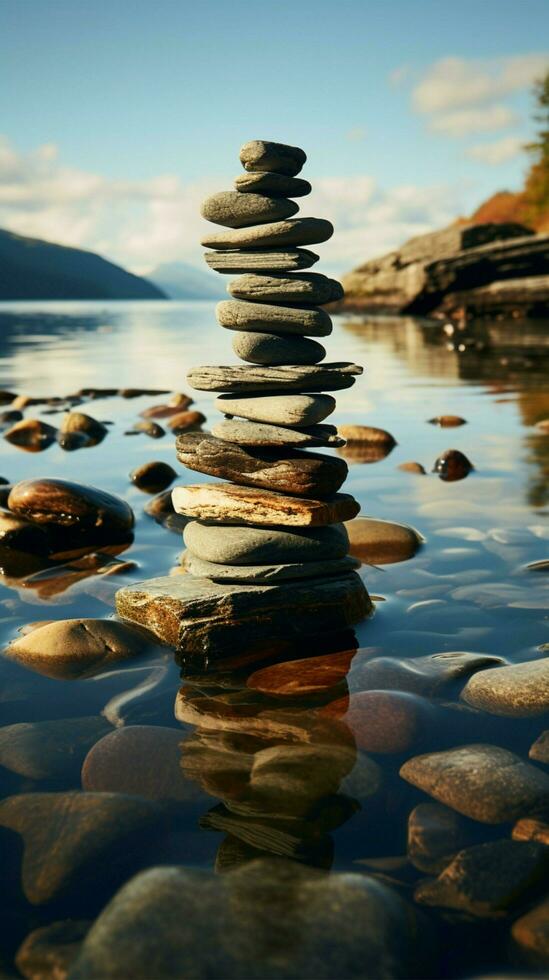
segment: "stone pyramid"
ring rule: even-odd
[[[360,563],[348,555],[349,544],[344,522],[356,516],[360,507],[351,495],[339,492],[348,473],[344,459],[316,450],[344,445],[333,425],[325,422],[337,405],[331,392],[352,386],[363,368],[350,363],[324,361],[326,350],[316,338],[330,336],[333,322],[322,306],[343,296],[339,282],[309,270],[319,259],[307,246],[325,241],[334,233],[331,223],[323,219],[294,217],[299,209],[293,198],[308,195],[311,184],[298,176],[307,157],[300,148],[258,140],[243,145],[240,156],[245,172],[235,179],[235,189],[210,196],[202,206],[203,217],[224,228],[203,238],[208,266],[221,273],[238,274],[227,286],[231,299],[217,304],[218,324],[231,331],[233,351],[245,364],[195,367],[187,377],[192,388],[217,393],[215,405],[223,416],[208,433],[187,433],[177,438],[177,458],[189,469],[217,478],[216,482],[178,486],[173,492],[174,509],[192,520],[184,530],[186,575],[156,579],[120,590],[117,596],[118,615],[148,627],[162,640],[193,656],[210,655],[345,629],[363,619],[372,606],[356,569]]]

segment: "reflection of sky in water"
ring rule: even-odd
[[[360,628],[360,642],[396,652],[465,648],[492,650],[496,643],[512,656],[544,641],[539,597],[545,576],[519,573],[520,564],[547,556],[547,543],[541,535],[549,450],[549,438],[535,435],[534,422],[549,415],[549,399],[543,392],[547,363],[544,354],[544,324],[490,324],[464,333],[465,353],[451,351],[441,325],[427,327],[414,319],[337,319],[333,336],[326,339],[329,359],[363,363],[366,372],[353,388],[338,393],[337,421],[368,424],[388,429],[399,443],[385,459],[372,464],[351,463],[347,488],[360,499],[363,514],[410,522],[427,537],[426,547],[412,562],[363,571],[371,592],[387,597],[373,621]],[[153,387],[186,390],[185,373],[193,364],[235,362],[231,347],[232,334],[216,326],[212,303],[90,303],[4,304],[0,309],[2,332],[1,386],[36,395],[61,395],[85,386]],[[104,399],[85,406],[92,415],[115,422],[107,439],[95,449],[66,454],[55,444],[46,453],[30,456],[3,443],[2,473],[14,480],[33,475],[53,475],[88,482],[125,496],[140,516],[145,497],[127,481],[129,471],[149,458],[174,463],[174,439],[168,434],[162,441],[122,435],[155,398],[134,399]],[[178,538],[140,517],[135,543],[124,555],[140,565],[132,579],[163,573],[176,561],[180,547]],[[423,477],[398,471],[398,463],[417,459],[429,472],[438,454],[451,447],[462,450],[477,468],[466,480],[448,485],[433,475]],[[57,596],[56,615],[75,615],[74,602],[100,616],[105,610],[83,584],[72,598]],[[482,582],[495,583],[496,597],[511,580],[514,586],[500,608],[488,591],[468,594],[455,590]],[[468,425],[445,430],[427,423],[428,419],[441,414],[463,415]],[[521,534],[504,543],[486,533],[497,527],[521,529]],[[214,395],[194,393],[196,406],[211,418]],[[409,610],[418,601],[435,597],[441,601]],[[206,476],[192,472],[186,482],[203,482]],[[524,595],[530,595],[535,608],[525,612]],[[117,582],[101,584],[111,597]],[[38,601],[26,591],[24,602]],[[25,413],[40,415],[41,407]]]

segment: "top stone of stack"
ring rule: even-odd
[[[301,170],[307,159],[305,152],[300,148],[263,140],[253,140],[243,145],[240,152],[240,159],[246,171],[257,172],[268,172],[291,177],[295,177]]]

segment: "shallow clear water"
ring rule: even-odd
[[[425,540],[412,560],[360,570],[375,602],[375,614],[356,629],[358,652],[334,697],[360,689],[360,665],[375,655],[406,658],[447,651],[471,651],[498,655],[514,662],[541,657],[548,638],[546,576],[524,566],[548,557],[549,437],[534,429],[536,421],[549,417],[547,323],[486,322],[450,334],[443,325],[408,319],[339,317],[327,344],[329,360],[353,360],[366,369],[353,388],[339,393],[336,422],[378,426],[390,431],[398,443],[386,457],[368,463],[350,457],[346,489],[358,498],[364,515],[412,524]],[[420,798],[397,777],[402,755],[373,754],[386,782],[387,793],[373,804],[356,798],[349,783],[337,797],[323,792],[295,831],[300,846],[282,844],[276,833],[258,839],[244,830],[239,772],[231,778],[209,777],[208,756],[216,727],[211,698],[229,703],[223,726],[224,751],[238,754],[243,739],[246,753],[286,740],[271,728],[256,730],[245,719],[268,709],[283,719],[289,702],[249,692],[245,680],[258,666],[232,665],[221,677],[187,666],[193,689],[208,694],[198,732],[186,721],[180,727],[201,751],[199,771],[190,782],[203,793],[182,806],[176,820],[186,842],[181,852],[152,840],[145,864],[184,862],[209,868],[238,863],[259,852],[289,853],[306,863],[363,871],[358,861],[404,854],[406,847],[406,814]],[[14,303],[0,306],[0,387],[35,396],[63,396],[82,387],[142,387],[186,391],[186,371],[195,364],[233,362],[229,333],[216,326],[211,303],[142,303]],[[179,562],[181,539],[142,513],[148,497],[129,483],[128,473],[145,460],[165,460],[177,468],[184,483],[208,479],[177,466],[171,433],[158,440],[123,434],[139,419],[139,412],[163,396],[113,397],[86,402],[81,410],[113,423],[105,440],[95,448],[65,453],[56,443],[43,453],[28,453],[2,441],[0,474],[13,482],[29,477],[54,476],[94,485],[124,497],[136,511],[135,541],[117,557],[136,564],[119,575],[100,576],[81,566],[22,579],[5,568],[0,591],[0,626],[3,643],[15,638],[18,629],[32,621],[112,614],[114,593],[120,585],[169,572]],[[173,710],[181,670],[168,652],[157,647],[144,662],[121,664],[119,670],[85,681],[52,680],[4,661],[4,724],[104,713],[112,723],[178,727]],[[430,472],[437,457],[449,447],[463,451],[475,467],[466,479],[448,484]],[[75,777],[51,781],[24,780],[3,769],[3,794],[79,787]],[[279,800],[245,799],[258,821],[279,825],[291,812],[282,789]],[[527,746],[544,726],[540,723],[502,726],[498,743]],[[479,952],[447,969],[457,975],[493,962]],[[232,825],[228,838],[206,813],[223,802]],[[443,413],[463,416],[468,424],[450,430],[427,423]],[[310,712],[331,699],[328,693],[292,703],[292,711]],[[213,397],[193,392],[197,408],[211,420]],[[58,416],[42,405],[24,412],[55,424]],[[428,476],[402,472],[398,464],[412,460],[423,464]],[[301,657],[325,652],[315,641],[291,655]],[[397,882],[394,886],[410,893],[410,882]],[[340,722],[334,725],[334,744],[342,733]],[[319,812],[334,803],[327,818]]]

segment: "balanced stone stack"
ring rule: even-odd
[[[215,194],[203,203],[202,216],[224,228],[205,237],[207,265],[221,273],[237,273],[227,286],[231,299],[218,304],[218,323],[233,333],[232,350],[245,364],[197,367],[187,377],[193,388],[217,393],[216,407],[225,417],[214,424],[211,434],[189,433],[177,437],[177,456],[188,468],[225,481],[177,487],[173,493],[174,509],[192,520],[184,530],[186,575],[133,586],[118,593],[118,612],[154,629],[161,638],[189,652],[211,653],[263,639],[289,638],[344,629],[361,620],[371,610],[368,594],[356,570],[360,563],[348,555],[349,543],[344,523],[357,515],[360,506],[351,495],[339,492],[348,472],[345,461],[334,455],[316,451],[344,445],[334,425],[324,422],[336,408],[332,392],[352,386],[363,369],[351,363],[327,363],[325,348],[316,338],[329,336],[333,322],[322,306],[343,296],[339,282],[308,270],[319,258],[305,246],[326,241],[334,232],[329,220],[294,217],[299,208],[293,199],[310,193],[310,184],[297,176],[307,157],[299,147],[254,140],[243,147],[240,156],[245,172],[235,180],[235,190]]]

